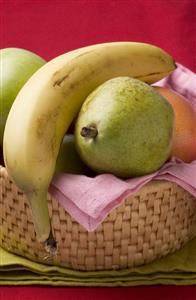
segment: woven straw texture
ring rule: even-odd
[[[113,210],[99,227],[93,232],[88,232],[69,215],[54,198],[48,195],[48,203],[54,235],[56,239],[58,248],[57,255],[53,257],[48,256],[48,253],[44,249],[43,245],[37,242],[33,224],[31,218],[31,213],[24,195],[16,186],[9,177],[5,168],[1,166],[0,171],[0,246],[12,252],[26,257],[32,260],[49,264],[65,266],[73,269],[82,270],[101,270],[125,268],[142,265],[173,252],[182,247],[185,243],[196,235],[196,199],[183,189],[174,183],[163,181],[153,181],[141,188],[139,192],[132,196],[127,198],[121,205]]]

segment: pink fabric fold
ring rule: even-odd
[[[196,74],[182,65],[178,63],[177,64],[177,69],[169,76],[168,76],[155,84],[155,85],[164,86],[170,88],[175,91],[184,96],[188,102],[192,104],[192,105],[196,110]]]
[[[161,169],[154,173],[141,177],[124,180],[118,178],[110,174],[104,174],[98,175],[93,178],[84,175],[62,174],[57,175],[54,177],[50,186],[50,192],[71,216],[79,223],[85,227],[89,231],[94,231],[112,210],[123,202],[127,196],[130,196],[137,192],[141,187],[152,180],[165,180],[175,182],[196,197],[196,160],[189,164],[187,164],[174,158],[170,162],[166,163]],[[167,86],[182,94],[196,107],[196,99],[195,82],[196,78],[195,74],[178,63],[178,68],[169,76],[165,79],[157,83],[156,85]]]

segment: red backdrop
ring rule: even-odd
[[[46,59],[50,59],[66,51],[90,44],[109,41],[124,40],[128,40],[148,42],[155,44],[163,48],[167,51],[179,62],[196,71],[196,37],[196,24],[195,20],[196,10],[196,0],[85,0],[1,0],[1,48],[8,47],[20,47],[28,49],[38,53]]]
[[[196,0],[96,0],[0,0],[0,47],[18,47],[28,49],[40,55],[44,58],[48,60],[64,52],[83,46],[101,42],[123,40],[149,42],[162,47],[174,57],[176,61],[181,63],[196,72],[196,24],[195,20],[196,10]],[[61,288],[39,287],[1,287],[0,292],[0,300],[7,300],[12,299],[23,300],[52,299],[50,300],[65,299],[74,300],[80,298],[81,300],[92,299],[148,299],[188,299],[192,300],[196,298],[196,287],[157,286],[155,287],[115,288]]]

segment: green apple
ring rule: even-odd
[[[44,65],[46,61],[42,58],[34,53],[30,51],[18,48],[6,48],[0,50],[0,72],[1,76],[0,85],[0,112],[1,110],[0,119],[0,144],[2,147],[3,141],[3,137],[4,129],[7,117],[10,109],[19,91],[27,81],[40,67]]]

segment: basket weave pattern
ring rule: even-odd
[[[1,166],[0,171],[0,246],[12,252],[26,257],[35,261],[50,264],[65,266],[73,269],[84,270],[97,270],[118,269],[142,265],[173,252],[182,247],[185,243],[196,235],[196,199],[186,191],[174,183],[163,181],[152,181],[141,188],[139,192],[128,198],[121,205],[114,209],[95,231],[89,232],[74,220],[62,207],[57,201],[48,194],[48,204],[54,236],[57,242],[58,250],[56,256],[50,257],[41,243],[37,242],[30,210],[24,194],[19,190],[9,177],[5,168]]]

